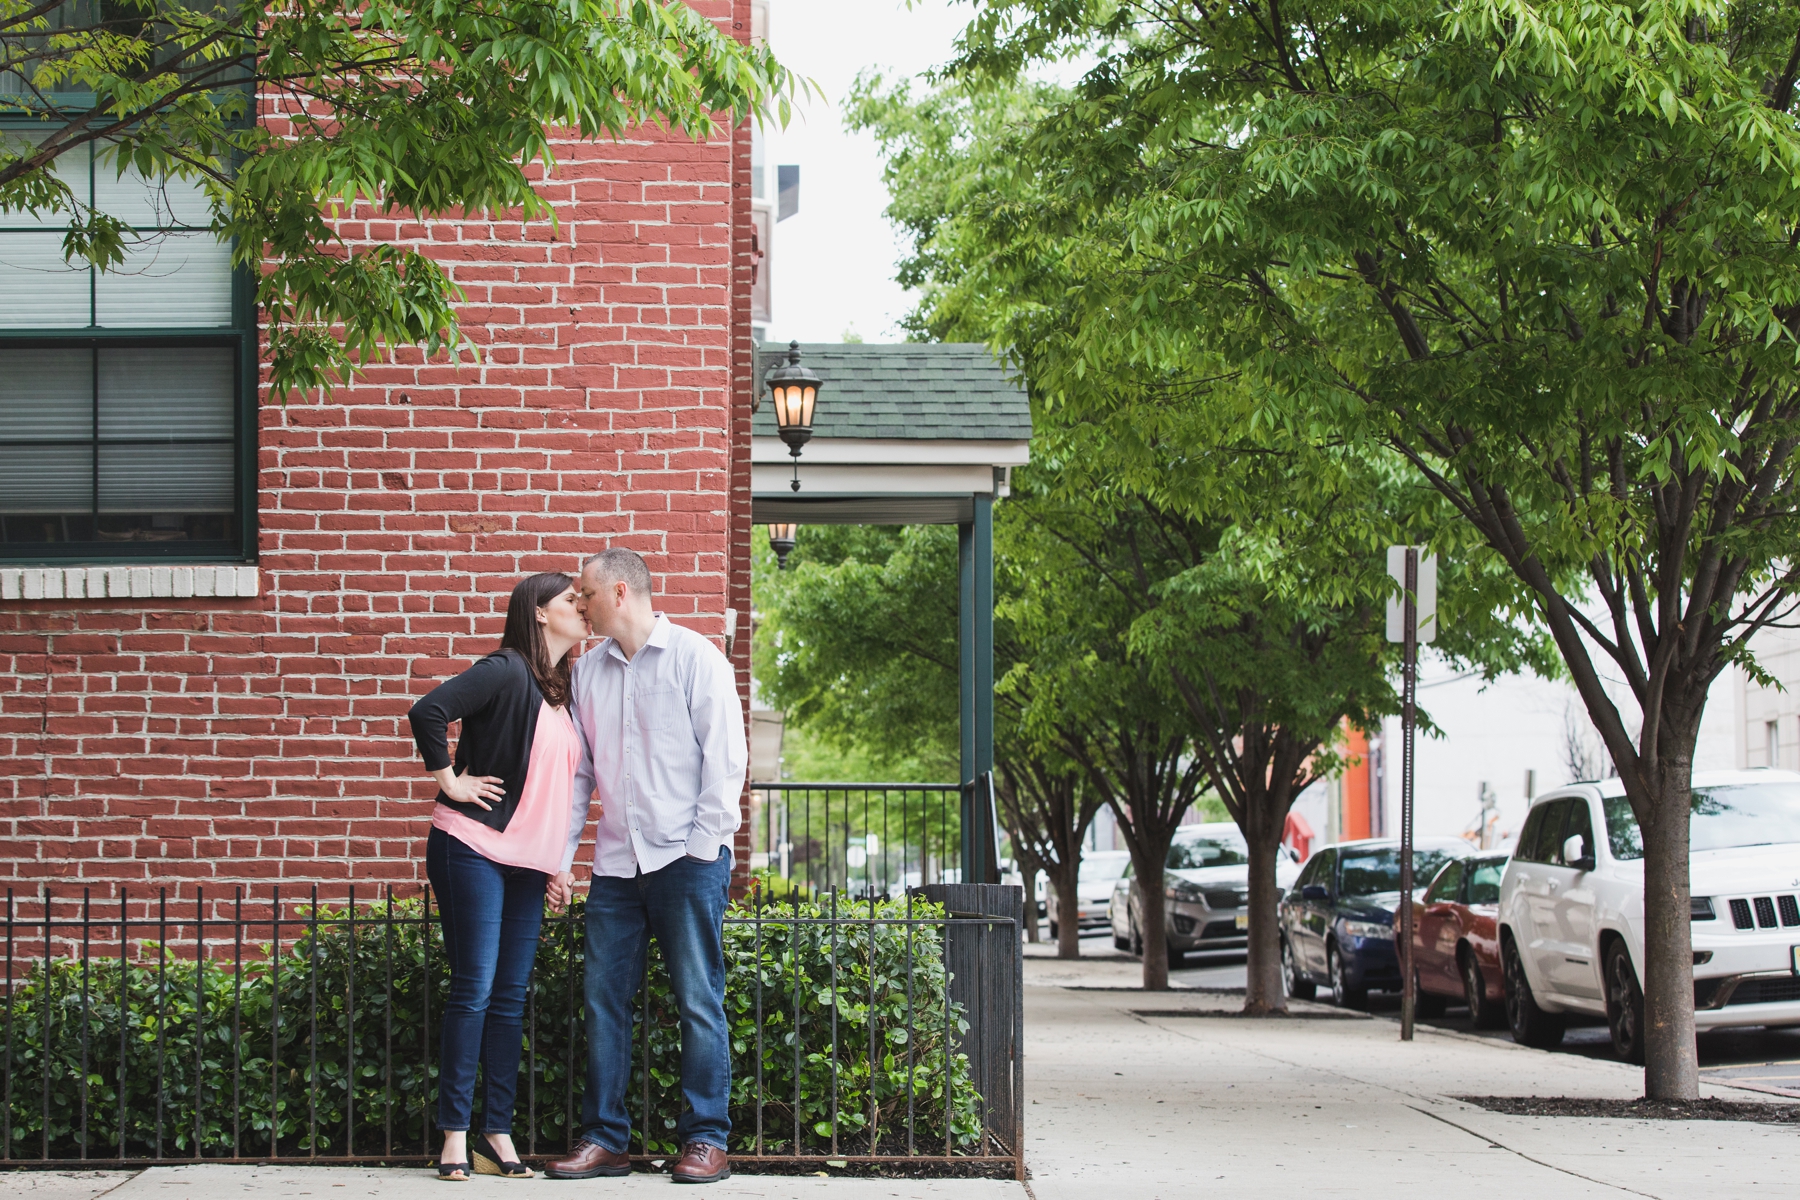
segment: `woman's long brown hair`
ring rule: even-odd
[[[562,573],[550,572],[529,576],[515,586],[509,599],[501,649],[512,649],[524,656],[543,699],[554,707],[564,707],[570,702],[571,678],[569,656],[565,654],[557,663],[551,663],[541,626],[537,620],[537,611],[572,586],[572,578]]]

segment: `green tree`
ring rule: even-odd
[[[534,168],[554,169],[551,129],[570,129],[582,138],[619,137],[653,122],[700,140],[752,114],[786,114],[794,80],[764,49],[751,49],[683,3],[646,0],[373,0],[369,3],[151,0],[0,0],[0,177],[0,211],[66,224],[65,253],[104,268],[118,266],[137,235],[119,216],[86,205],[57,170],[62,156],[95,147],[109,169],[203,184],[217,235],[232,244],[237,265],[257,273],[257,300],[269,326],[270,379],[277,394],[329,385],[399,345],[421,344],[428,353],[473,351],[457,330],[457,287],[428,255],[405,246],[347,247],[332,218],[354,207],[424,218],[511,213],[530,221],[552,213],[533,185]]]
[[[787,572],[759,571],[756,582],[759,625],[752,653],[760,689],[801,729],[882,768],[887,780],[914,779],[913,768],[932,770],[932,779],[955,780],[959,772],[959,681],[957,540],[948,526],[912,527],[810,527],[802,529]],[[1029,893],[1040,871],[1057,894],[1060,912],[1076,911],[1081,844],[1100,800],[1079,784],[1073,766],[1021,734],[1017,700],[1002,694],[996,707],[996,784],[998,807]],[[1001,673],[1022,654],[1004,618],[996,627],[996,667]],[[1058,929],[1059,956],[1077,957],[1079,928],[1065,920]],[[1018,576],[1001,550],[997,555],[997,589],[1003,596]],[[1035,905],[1027,905],[1028,930],[1036,929]]]
[[[872,78],[859,84],[851,120],[875,133],[886,154],[891,217],[914,239],[902,276],[925,294],[913,325],[931,336],[1003,338],[1026,320],[1044,340],[1015,339],[1012,354],[1034,384],[1037,463],[1055,465],[1048,495],[1019,498],[1009,518],[1029,513],[1043,546],[1014,545],[1009,557],[1034,578],[1063,574],[1097,590],[1113,606],[1124,650],[1171,689],[1208,782],[1251,850],[1248,1012],[1283,1009],[1274,872],[1287,813],[1301,790],[1344,766],[1335,749],[1344,720],[1368,729],[1398,706],[1390,680],[1397,652],[1381,639],[1386,543],[1429,540],[1449,554],[1443,651],[1489,675],[1549,661],[1513,622],[1505,580],[1458,552],[1469,538],[1447,505],[1409,479],[1395,455],[1314,444],[1280,430],[1254,430],[1254,398],[1224,378],[1206,387],[1137,361],[1126,343],[1095,359],[1082,388],[1107,395],[1112,407],[1073,406],[1035,386],[1039,368],[1055,371],[1066,333],[1057,325],[1068,297],[1089,287],[1079,233],[1037,225],[1035,198],[1046,193],[1042,181],[1023,168],[1031,127],[1062,94],[1039,85],[971,91],[946,85],[917,98]],[[1163,831],[1127,820],[1120,827],[1129,839],[1143,836],[1159,873]],[[1053,582],[1015,584],[1021,598],[1058,585]],[[1076,691],[1098,678],[1077,674],[1067,685]]]
[[[1708,685],[1734,661],[1757,674],[1750,639],[1794,608],[1795,444],[1800,432],[1800,136],[1791,113],[1800,58],[1800,17],[1791,6],[1678,0],[1653,3],[1249,4],[1201,9],[1167,0],[988,0],[964,40],[967,78],[1009,81],[1034,61],[1079,52],[1094,63],[1072,95],[1021,139],[1031,192],[970,214],[1004,269],[1031,267],[1052,245],[1080,285],[1012,315],[1004,340],[1033,352],[1033,384],[1044,404],[1091,416],[1139,402],[1091,383],[1121,357],[1169,381],[1168,403],[1204,408],[1222,380],[1257,398],[1254,421],[1309,437],[1389,446],[1475,530],[1549,634],[1618,771],[1644,837],[1646,901],[1642,983],[1611,998],[1614,1011],[1641,1006],[1646,1093],[1679,1100],[1698,1096],[1692,1005],[1688,883],[1690,776]],[[1506,944],[1522,1037],[1560,1038],[1560,1017],[1536,1008]],[[1621,712],[1603,685],[1602,670],[1623,679],[1638,712]]]

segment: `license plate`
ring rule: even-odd
[[[1235,928],[1240,931],[1248,930],[1248,917],[1246,913],[1238,913],[1235,919]],[[1800,947],[1796,947],[1795,951],[1797,970],[1800,970]]]

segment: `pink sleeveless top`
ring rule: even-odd
[[[567,710],[557,710],[545,702],[540,709],[529,758],[526,781],[519,803],[504,832],[495,830],[441,804],[434,808],[432,824],[491,861],[556,875],[572,853],[571,838],[578,840],[581,830],[571,831],[573,781],[580,755],[580,737]]]

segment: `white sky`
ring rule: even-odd
[[[785,129],[767,129],[765,156],[772,199],[776,164],[800,165],[800,212],[775,227],[768,266],[773,275],[771,339],[834,342],[849,328],[871,343],[904,340],[897,323],[914,302],[893,280],[901,245],[883,214],[888,198],[881,181],[881,162],[871,136],[845,132],[839,107],[857,73],[875,67],[891,80],[914,75],[949,59],[954,39],[974,13],[970,5],[946,0],[916,0],[910,9],[902,0],[770,0],[770,41],[780,62],[815,83],[822,93],[800,108]]]

